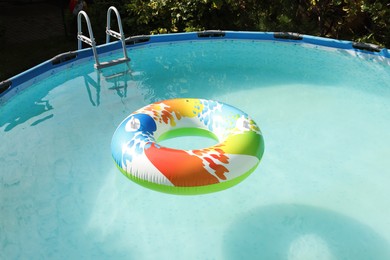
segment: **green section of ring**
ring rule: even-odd
[[[263,153],[264,149],[264,141],[262,135],[252,131],[248,131],[238,134],[233,134],[228,136],[224,142],[224,146],[223,149],[225,153],[230,154],[237,154],[255,156],[260,159]]]
[[[216,192],[224,190],[229,188],[241,182],[251,174],[256,168],[260,161],[250,169],[250,170],[243,174],[238,177],[228,181],[210,185],[202,186],[183,187],[175,186],[169,186],[155,183],[144,180],[129,174],[117,165],[117,168],[128,178],[138,184],[144,187],[157,191],[164,193],[179,195],[198,195]]]
[[[213,133],[205,129],[188,127],[189,128],[183,128],[173,129],[162,134],[161,134],[157,140],[157,142],[177,137],[190,136],[195,136],[206,137],[215,140],[215,141],[219,142],[217,136]]]

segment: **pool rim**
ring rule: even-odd
[[[188,41],[223,40],[242,40],[282,42],[334,49],[343,50],[359,56],[367,56],[371,58],[378,59],[390,65],[390,50],[373,44],[355,42],[302,34],[289,32],[266,32],[209,30],[207,31],[178,33],[151,35],[139,35],[126,38],[126,49],[129,50],[142,46],[161,43],[170,43]],[[80,50],[71,51],[59,54],[54,57],[35,66],[4,81],[0,82],[0,106],[25,89],[39,81],[64,69],[70,68],[83,61],[93,61],[93,57],[92,48],[85,48]],[[98,55],[106,55],[122,49],[120,40],[97,46]]]

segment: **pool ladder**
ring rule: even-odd
[[[82,42],[86,43],[92,47],[95,63],[94,67],[99,70],[99,69],[131,61],[127,54],[125,41],[125,37],[123,31],[120,15],[117,9],[113,5],[107,10],[106,39],[106,43],[109,43],[111,37],[117,38],[121,41],[124,57],[105,62],[99,62],[99,60],[96,47],[96,43],[94,38],[92,29],[89,17],[85,11],[80,11],[77,18],[78,32],[77,36],[78,42],[78,50],[82,49]],[[113,10],[116,15],[119,29],[119,33],[111,29],[111,13]],[[83,16],[87,24],[88,34],[89,32],[89,37],[85,36],[82,31],[82,27],[81,20]]]

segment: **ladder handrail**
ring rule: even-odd
[[[108,43],[110,42],[110,38],[111,36],[121,40],[122,44],[122,47],[125,59],[128,59],[127,50],[126,52],[125,36],[123,32],[123,29],[120,15],[118,11],[114,6],[110,6],[108,10],[107,9],[107,14],[106,33],[106,43]],[[119,26],[119,32],[118,32],[111,30],[111,14],[113,10],[117,18],[118,28]]]
[[[77,36],[78,42],[78,50],[82,50],[82,42],[86,43],[92,47],[93,53],[95,59],[95,63],[94,67],[99,70],[99,69],[130,61],[130,60],[127,54],[126,48],[125,37],[123,31],[121,20],[118,10],[112,5],[107,12],[107,22],[106,33],[107,35],[106,40],[108,44],[110,40],[110,36],[114,37],[120,40],[122,44],[123,53],[125,54],[123,58],[116,59],[109,61],[100,63],[98,57],[96,46],[95,38],[94,38],[92,29],[89,17],[85,11],[80,11],[77,16],[77,20],[78,32]],[[118,25],[120,32],[117,32],[111,29],[111,12],[114,11],[117,17]],[[89,37],[85,36],[82,31],[82,26],[81,21],[83,16],[86,21],[89,35]]]
[[[78,32],[77,36],[78,42],[78,50],[82,49],[82,42],[84,42],[92,47],[93,53],[97,67],[98,66],[100,65],[96,49],[96,43],[94,38],[92,29],[89,17],[85,11],[80,11],[78,14],[77,18]],[[84,17],[87,24],[88,32],[90,37],[89,38],[84,35],[83,35],[82,31],[81,20],[82,17]]]

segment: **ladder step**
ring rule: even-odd
[[[106,30],[106,34],[107,34],[120,40],[122,39],[122,38],[121,34],[115,31],[111,30]]]
[[[91,46],[92,46],[92,40],[89,38],[81,34],[79,34],[78,36],[77,34],[77,39],[80,40],[85,43]]]
[[[105,62],[100,62],[102,63],[96,64],[94,65],[96,69],[100,69],[105,68],[111,66],[112,66],[123,63],[128,62],[131,60],[128,58],[123,57],[123,58],[113,60]]]

